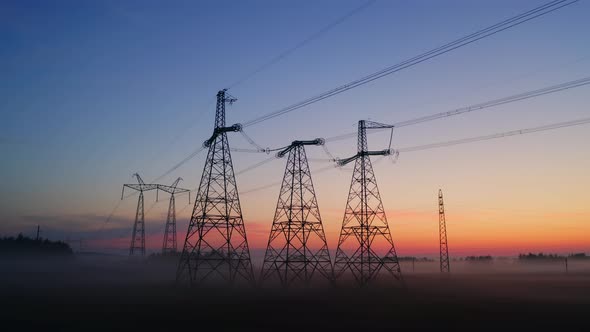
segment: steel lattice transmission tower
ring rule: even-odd
[[[438,194],[439,216],[439,227],[440,249],[440,268],[441,272],[450,272],[450,267],[448,249],[447,235],[446,226],[444,206],[443,198],[443,194],[440,188]]]
[[[376,279],[382,269],[395,278],[403,282],[400,266],[388,224],[372,166],[370,156],[377,156],[390,155],[392,150],[368,151],[366,129],[380,129],[391,128],[393,134],[393,126],[369,121],[361,120],[358,124],[358,145],[357,154],[349,158],[340,160],[337,163],[342,166],[355,160],[354,168],[334,265],[335,278],[340,278],[348,271],[352,273],[356,282],[362,286]]]
[[[309,286],[316,280],[322,279],[329,282],[333,279],[332,266],[318,205],[305,150],[305,145],[324,145],[324,140],[319,138],[311,141],[293,141],[291,145],[277,153],[277,157],[282,158],[288,153],[287,162],[263,264],[261,275],[261,282],[278,280],[283,287],[296,286]]]
[[[158,190],[158,185],[154,184],[145,184],[143,180],[138,173],[132,174],[137,180],[139,184],[124,184],[123,186],[121,199],[123,199],[124,191],[126,187],[139,191],[139,195],[135,219],[129,253],[131,255],[137,254],[138,251],[143,256],[145,256],[145,222],[144,199],[143,191]]]
[[[220,90],[217,95],[214,133],[203,145],[209,149],[187,233],[177,271],[177,281],[188,281],[191,285],[209,282],[223,282],[234,283],[243,281],[254,284],[254,277],[238,193],[227,136],[227,132],[236,132],[241,131],[241,125],[236,124],[229,127],[225,127],[225,102],[233,103],[236,99],[226,94],[226,90]]]
[[[190,190],[177,187],[178,183],[183,179],[179,177],[178,179],[169,186],[163,185],[158,185],[158,189],[170,194],[170,198],[164,235],[162,249],[162,254],[173,253],[177,253],[176,214],[175,203],[175,195],[189,192],[188,193],[189,197],[189,205],[190,203]]]

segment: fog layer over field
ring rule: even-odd
[[[205,321],[223,328],[269,330],[296,330],[382,328],[451,328],[457,330],[490,330],[508,326],[521,328],[552,329],[576,328],[585,324],[590,297],[590,262],[586,260],[569,260],[566,274],[564,261],[524,262],[513,259],[496,259],[490,262],[451,261],[451,275],[440,275],[437,261],[402,261],[405,288],[395,280],[383,278],[371,286],[360,288],[347,285],[320,288],[289,290],[261,286],[242,288],[183,287],[174,284],[177,259],[133,259],[123,256],[91,254],[79,254],[72,258],[4,259],[1,264],[0,285],[2,308],[0,318],[7,323],[17,323],[21,326],[51,330],[107,330],[148,328],[166,330]],[[255,265],[255,275],[259,275],[259,264]]]

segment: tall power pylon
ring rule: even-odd
[[[349,270],[358,284],[363,286],[376,279],[383,267],[392,277],[402,281],[401,269],[388,224],[372,166],[370,156],[391,155],[391,150],[369,151],[366,134],[366,129],[376,129],[393,128],[393,126],[370,121],[361,120],[358,124],[358,143],[357,154],[347,159],[339,160],[338,164],[342,166],[355,160],[355,165],[347,202],[334,265],[334,271],[336,278],[340,278]]]
[[[261,275],[261,282],[278,280],[283,287],[296,286],[310,286],[317,276],[330,283],[333,277],[332,266],[318,205],[305,150],[305,145],[323,145],[325,140],[319,139],[304,141],[293,141],[288,147],[277,153],[277,157],[282,158],[288,153],[287,162],[263,264]]]
[[[443,198],[443,194],[440,188],[438,194],[439,216],[439,227],[440,249],[440,267],[441,273],[446,272],[450,272],[450,267],[448,249],[447,235],[446,226],[444,206]]]
[[[222,90],[217,93],[217,101],[214,131],[212,135],[203,145],[208,148],[208,153],[186,237],[177,272],[177,281],[187,281],[192,285],[208,282],[223,282],[234,283],[241,282],[254,283],[254,277],[238,193],[227,136],[227,132],[236,132],[241,131],[241,125],[236,124],[229,127],[225,127],[225,102],[234,103],[236,99],[226,94],[226,90]]]
[[[138,184],[124,184],[123,186],[121,200],[123,198],[124,191],[126,187],[139,191],[139,195],[135,219],[129,253],[129,255],[134,255],[139,251],[140,255],[145,257],[145,222],[144,199],[143,191],[158,190],[158,185],[154,184],[145,184],[139,174],[136,173],[132,175],[138,180]]]
[[[190,190],[177,187],[178,183],[183,179],[179,177],[178,179],[169,186],[163,185],[158,185],[158,189],[170,194],[169,204],[167,218],[166,222],[162,248],[162,254],[173,253],[177,252],[176,218],[175,199],[175,195],[188,192],[189,198],[189,205],[190,203]]]

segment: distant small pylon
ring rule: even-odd
[[[439,211],[439,227],[440,249],[440,269],[441,273],[450,273],[450,264],[449,260],[448,247],[446,226],[444,206],[443,198],[443,194],[440,188],[438,193]]]
[[[139,184],[124,184],[123,187],[121,199],[123,199],[124,189],[127,187],[139,191],[139,195],[131,242],[129,253],[130,257],[138,253],[142,256],[145,256],[145,222],[144,199],[143,191],[157,190],[158,186],[155,184],[145,184],[143,180],[138,173],[132,174],[137,180]]]
[[[158,185],[158,189],[170,194],[170,198],[166,223],[162,248],[162,254],[173,253],[177,252],[176,218],[175,199],[176,194],[184,193],[188,192],[189,198],[189,205],[190,203],[190,190],[177,187],[178,183],[183,179],[179,177],[173,184],[169,186],[165,185]]]

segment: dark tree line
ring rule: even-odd
[[[398,260],[401,261],[407,261],[424,262],[433,262],[434,260],[434,259],[426,257],[421,257],[405,256],[401,256],[403,257],[398,257]]]
[[[555,254],[545,254],[541,252],[542,253],[535,254],[531,253],[525,254],[519,254],[518,259],[527,261],[532,260],[538,261],[541,260],[562,260],[566,258],[566,257],[572,259],[586,259],[589,257],[584,253],[578,253],[570,254],[566,256]]]
[[[484,255],[486,256],[469,256],[465,257],[465,261],[478,262],[491,262],[493,261],[493,257],[489,255]]]
[[[0,256],[30,256],[37,255],[41,256],[46,255],[50,255],[69,256],[74,254],[69,244],[61,241],[53,241],[46,239],[33,239],[20,234],[16,237],[6,237],[0,238]]]

